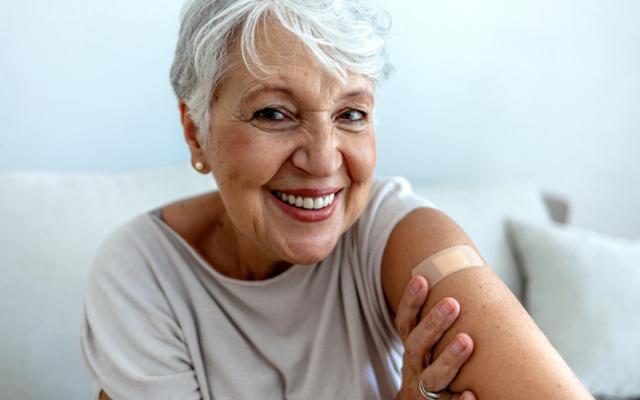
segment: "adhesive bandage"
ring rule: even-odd
[[[437,252],[419,263],[412,271],[412,276],[421,275],[427,279],[430,289],[447,276],[465,268],[486,266],[484,261],[474,249],[467,245],[456,245]]]

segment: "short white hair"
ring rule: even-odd
[[[178,98],[186,103],[191,117],[197,126],[200,143],[206,148],[208,144],[208,123],[212,94],[227,70],[229,48],[236,39],[240,38],[240,49],[243,61],[249,70],[253,72],[252,65],[265,70],[257,54],[255,43],[255,33],[258,23],[267,15],[274,16],[283,27],[295,35],[330,73],[344,80],[348,73],[361,74],[370,78],[376,85],[388,77],[391,70],[387,57],[384,38],[390,26],[389,15],[366,0],[189,0],[183,9],[181,26],[170,77],[173,88]]]

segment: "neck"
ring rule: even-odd
[[[218,196],[219,210],[215,219],[216,222],[202,248],[215,270],[231,278],[243,280],[262,280],[274,277],[288,270],[292,264],[279,259],[256,243],[250,240],[235,228],[220,198]]]

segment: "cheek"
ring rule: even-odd
[[[286,160],[289,153],[287,144],[284,139],[273,135],[264,135],[248,132],[244,129],[229,127],[214,140],[211,158],[214,163],[214,174],[220,186],[224,183],[227,185],[260,186],[271,180]]]
[[[347,229],[361,214],[367,202],[372,180],[373,171],[375,167],[376,159],[375,136],[366,136],[353,141],[347,146],[343,152],[351,182],[351,186],[347,200],[346,216],[344,229]]]
[[[373,134],[354,138],[356,139],[348,141],[343,151],[344,160],[346,163],[351,179],[356,183],[369,181],[371,179],[376,162],[376,152],[375,137]]]

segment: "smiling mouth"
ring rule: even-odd
[[[295,196],[295,195],[277,191],[272,191],[271,194],[275,196],[280,201],[293,207],[294,207],[306,210],[319,210],[331,206],[335,199],[337,192],[324,196],[315,197]]]

